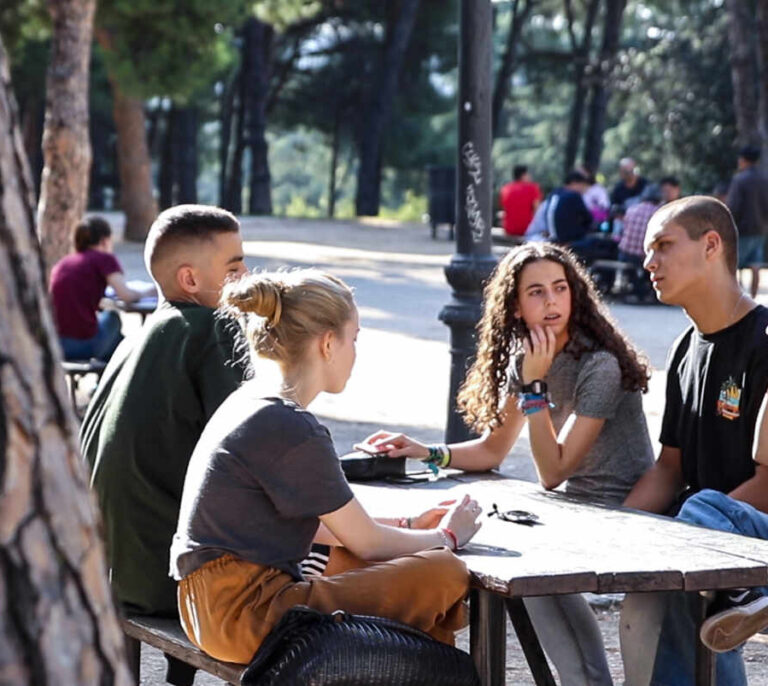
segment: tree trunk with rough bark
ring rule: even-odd
[[[158,185],[160,193],[160,206],[164,209],[178,204],[197,203],[196,183],[198,166],[197,155],[197,110],[193,107],[180,107],[174,104],[165,114],[165,127],[162,146]]]
[[[580,43],[576,39],[574,29],[574,20],[570,0],[565,0],[566,11],[573,50],[574,74],[574,93],[569,120],[569,126],[565,145],[564,168],[564,173],[568,173],[575,165],[582,128],[582,124],[588,89],[587,70],[590,64],[590,55],[592,43],[594,25],[599,7],[599,0],[589,0],[586,10],[584,25],[584,32]]]
[[[47,274],[57,261],[70,252],[72,245],[72,232],[85,211],[87,204],[91,159],[89,132],[89,71],[95,0],[49,0],[48,7],[53,26],[50,57],[46,80],[46,111],[42,145],[44,162],[39,203],[37,210],[37,224]]]
[[[151,225],[158,213],[157,203],[154,196],[151,168],[151,161],[147,137],[145,116],[143,102],[124,93],[114,74],[109,73],[108,78],[113,92],[113,118],[116,130],[119,189],[119,206],[125,214],[125,229],[124,236],[126,240],[141,242],[145,239]],[[100,47],[106,51],[110,51],[112,41],[108,32],[102,28],[97,27],[95,34]]]
[[[626,6],[626,0],[606,0],[602,41],[599,58],[593,80],[588,109],[588,119],[584,145],[584,161],[587,167],[594,172],[598,171],[603,149],[603,137],[606,126],[606,118],[610,92],[609,84],[614,70],[619,44],[623,16]]]
[[[250,149],[249,198],[248,208],[249,214],[268,215],[272,213],[271,190],[271,180],[268,157],[268,144],[266,138],[266,107],[271,67],[272,42],[274,31],[269,24],[250,18],[246,26],[244,53],[244,65],[247,87],[245,91],[247,120],[247,144]]]
[[[57,345],[53,344],[55,333],[44,286],[44,267],[34,227],[33,188],[18,128],[18,114],[11,95],[7,57],[0,42],[0,299],[3,314],[0,321],[0,575],[0,683],[18,686],[48,686],[54,684],[76,684],[80,686],[129,686],[133,682],[125,661],[125,649],[108,586],[103,549],[97,533],[98,517],[77,446],[75,423],[67,398]]]
[[[386,124],[388,123],[397,93],[400,74],[415,23],[420,0],[401,0],[395,19],[391,24],[380,77],[371,85],[375,92],[371,98],[367,113],[364,117],[359,139],[359,160],[356,195],[356,215],[361,216],[378,215],[380,206],[381,156],[382,141]]]
[[[501,63],[497,74],[492,97],[492,135],[494,139],[500,135],[500,131],[504,109],[504,105],[511,93],[511,81],[517,65],[517,48],[522,30],[526,20],[535,4],[535,0],[527,0],[521,10],[519,6],[519,0],[513,0],[511,19],[504,52],[502,56]]]
[[[113,92],[113,115],[117,136],[117,153],[120,188],[119,195],[119,205],[125,214],[125,240],[141,242],[145,239],[151,225],[158,213],[157,203],[154,197],[151,170],[151,162],[147,141],[144,108],[142,100],[125,95],[116,81],[111,80]]]
[[[756,69],[757,57],[755,42],[755,19],[749,0],[726,0],[729,22],[730,58],[734,105],[737,127],[737,145],[741,146],[749,144],[760,145],[758,108],[757,75]]]

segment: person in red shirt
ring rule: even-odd
[[[513,182],[507,184],[502,187],[500,193],[500,205],[503,211],[504,218],[503,225],[505,234],[519,236],[524,235],[533,218],[534,213],[541,200],[541,192],[538,184],[532,181],[527,167],[523,165],[514,166],[513,175]]]
[[[121,266],[112,252],[112,232],[109,223],[101,217],[91,217],[79,222],[74,233],[75,253],[66,256],[53,267],[49,288],[57,330],[65,360],[87,360],[93,358],[107,361],[122,339],[121,324],[118,313],[114,311],[99,311],[99,303],[108,284],[114,289],[117,297],[126,302],[137,301],[143,294],[128,287]]]

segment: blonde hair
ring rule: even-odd
[[[252,272],[233,282],[225,284],[221,299],[221,309],[225,314],[242,322],[248,340],[257,355],[282,363],[292,363],[301,359],[307,344],[311,339],[330,330],[340,334],[344,325],[351,319],[355,306],[352,289],[341,280],[327,273],[312,269],[299,269],[285,272]]]

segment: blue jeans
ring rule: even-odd
[[[60,337],[61,344],[65,360],[88,360],[92,358],[108,361],[123,338],[121,331],[121,321],[118,313],[113,310],[97,312],[98,329],[95,336],[89,339],[80,339],[64,337]]]
[[[668,601],[660,636],[651,686],[684,686],[694,684],[697,625],[696,621],[698,602],[697,594],[677,592],[664,594]],[[768,540],[768,515],[745,503],[735,500],[720,492],[707,489],[694,495],[686,501],[677,517],[679,520],[717,530]],[[716,656],[717,683],[730,686],[746,686],[747,682],[740,648]],[[762,593],[768,593],[768,588],[761,588]]]

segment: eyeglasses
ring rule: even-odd
[[[528,526],[532,526],[540,523],[538,515],[524,510],[516,510],[500,511],[495,503],[493,503],[492,510],[488,513],[488,517],[495,516],[504,521],[516,523]]]

